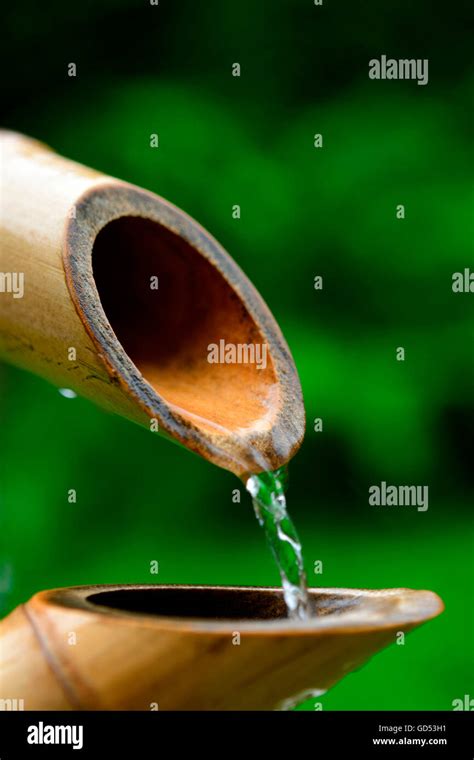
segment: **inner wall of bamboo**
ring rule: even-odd
[[[123,217],[109,223],[98,234],[93,247],[92,260],[94,278],[105,313],[122,347],[150,385],[171,406],[176,407],[192,419],[198,417],[203,424],[217,425],[231,431],[258,427],[271,413],[277,385],[268,350],[266,368],[258,369],[256,363],[209,363],[209,346],[224,339],[226,345],[262,344],[262,337],[242,302],[215,267],[182,238],[153,221],[137,217]]]
[[[163,587],[143,589],[117,589],[92,593],[87,597],[87,601],[91,604],[127,612],[133,612],[170,617],[180,617],[215,620],[222,619],[256,620],[279,619],[287,619],[287,610],[282,594],[262,589],[240,589],[210,588]]]

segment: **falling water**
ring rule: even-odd
[[[265,472],[252,476],[247,480],[246,487],[253,499],[253,504],[258,521],[265,531],[267,539],[280,573],[282,581],[284,597],[290,619],[306,620],[310,616],[310,604],[303,562],[301,545],[293,523],[286,510],[285,487],[287,476],[287,469],[283,467],[273,472]]]

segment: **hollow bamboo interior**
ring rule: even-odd
[[[304,413],[299,379],[288,347],[268,307],[236,263],[204,229],[181,210],[156,195],[64,159],[39,142],[15,133],[1,132],[0,137],[2,197],[0,208],[0,357],[36,373],[59,386],[70,388],[106,408],[176,441],[239,475],[275,468],[289,460],[301,443],[304,430]],[[235,360],[222,349],[218,363],[209,362],[210,346],[236,347]]]

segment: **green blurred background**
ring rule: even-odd
[[[472,691],[472,540],[474,388],[473,294],[452,294],[451,275],[473,264],[469,140],[469,94],[472,84],[467,32],[468,2],[457,3],[455,14],[426,0],[313,5],[312,0],[205,2],[160,0],[159,7],[131,0],[33,3],[6,7],[2,56],[6,76],[2,124],[43,140],[64,155],[161,194],[195,217],[218,238],[257,286],[282,327],[300,372],[308,421],[305,443],[290,467],[289,507],[301,535],[310,584],[327,586],[431,588],[442,595],[447,612],[348,677],[320,700],[324,709],[451,709],[452,701]],[[107,415],[80,398],[68,400],[43,381],[11,367],[1,365],[0,600],[2,615],[40,589],[78,584],[136,582],[275,585],[280,581],[246,495],[234,505],[231,492],[239,485],[233,476],[121,419]],[[369,81],[368,60],[383,54],[396,58],[428,58],[430,80],[425,88],[411,81]],[[429,509],[369,507],[368,487],[381,482],[429,485]],[[324,149],[313,148],[314,133],[323,133]],[[406,205],[406,220],[396,220],[396,204]],[[159,576],[149,576],[150,560],[159,560]],[[148,147],[151,133],[159,133],[160,149]],[[314,275],[324,276],[323,291],[313,290]],[[242,219],[232,219],[232,204],[241,204]],[[406,362],[396,362],[396,347],[405,347]],[[316,416],[324,419],[323,433],[312,430]],[[66,76],[69,62],[77,63],[77,78]],[[230,76],[233,62],[241,63],[241,78]],[[77,504],[66,501],[69,488],[77,489]],[[314,561],[323,560],[324,574],[313,574]]]

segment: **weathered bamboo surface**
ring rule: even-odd
[[[0,700],[23,700],[24,709],[57,710],[205,710],[276,709],[283,701],[310,690],[325,691],[396,639],[443,611],[443,604],[434,592],[394,589],[373,591],[354,589],[311,589],[311,598],[316,614],[309,621],[288,621],[281,589],[267,588],[176,586],[91,586],[40,592],[0,623]]]
[[[1,168],[0,245],[0,357],[36,373],[61,387],[69,388],[103,406],[176,441],[240,476],[278,467],[288,461],[300,445],[304,432],[304,413],[300,384],[290,351],[273,316],[247,277],[211,235],[181,210],[156,195],[60,157],[39,142],[12,132],[0,132]]]

